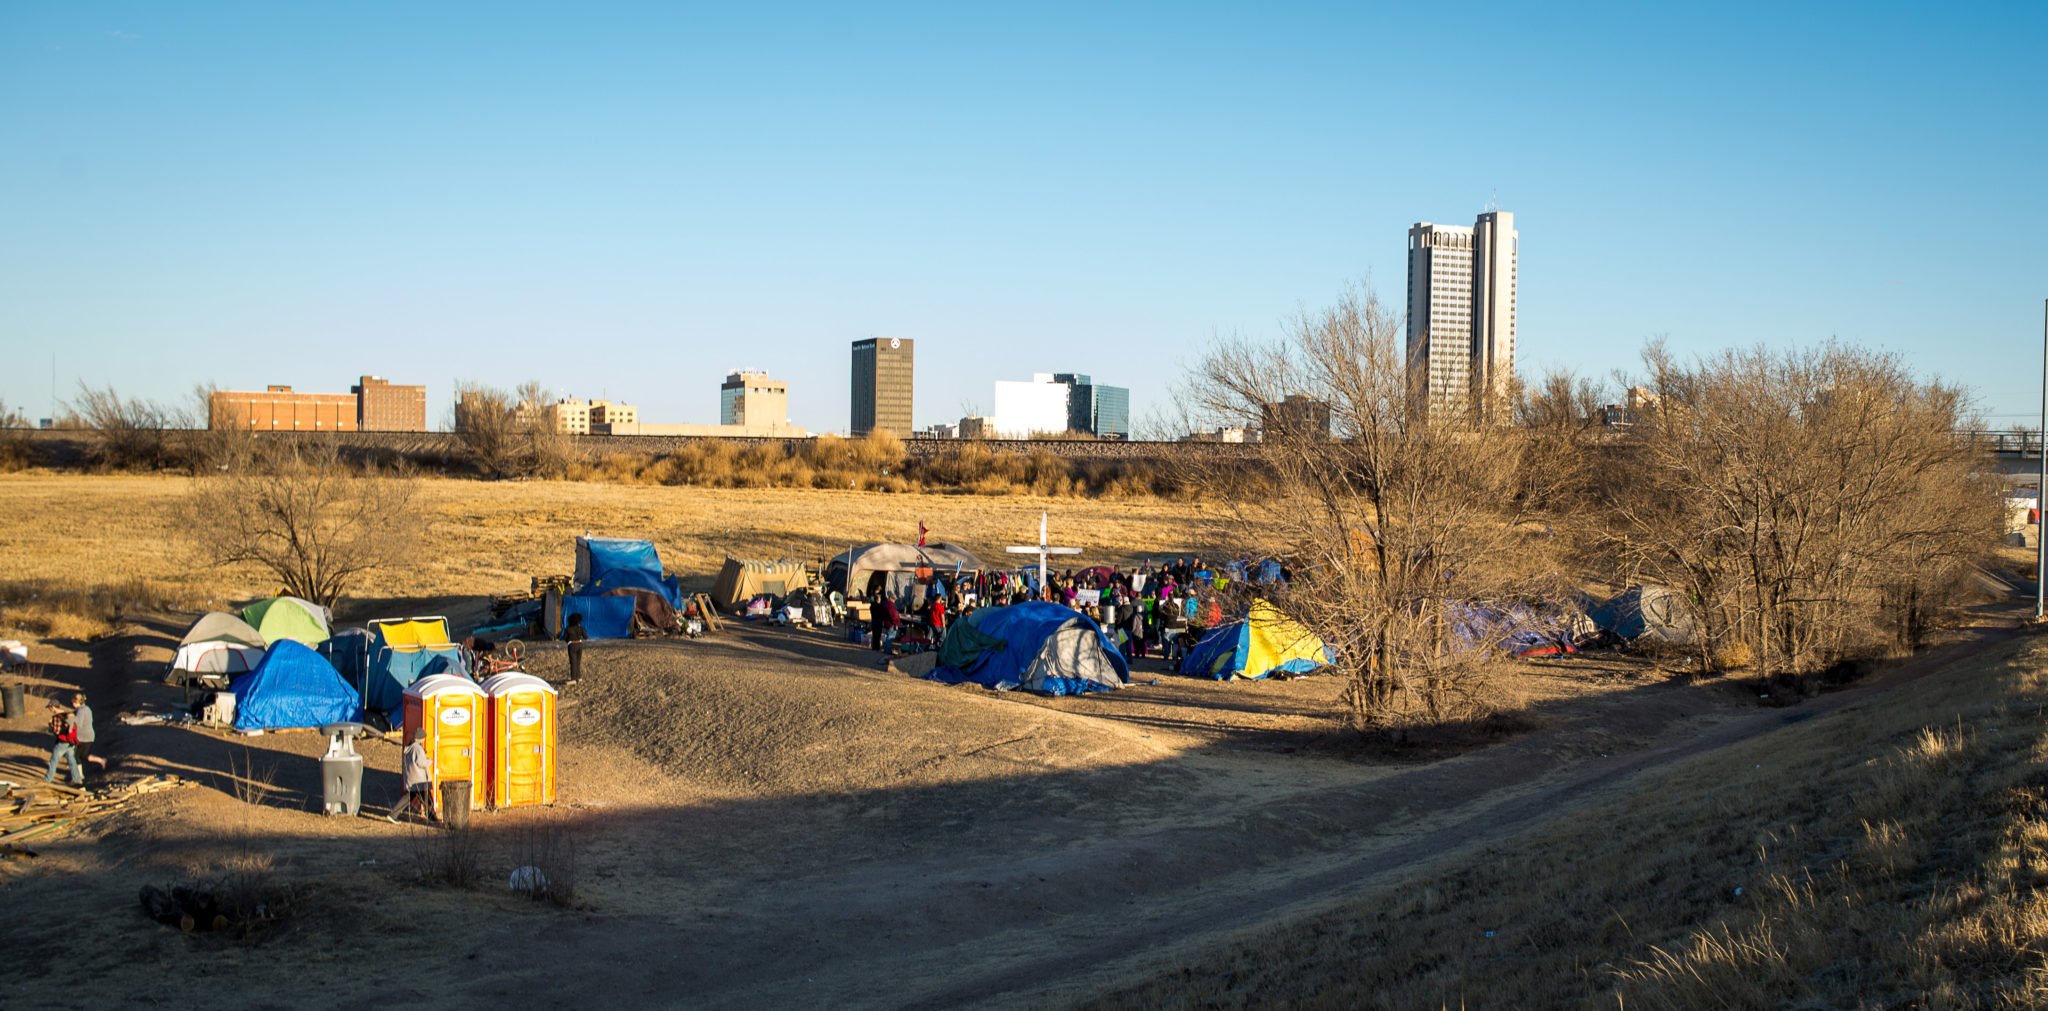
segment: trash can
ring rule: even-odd
[[[24,713],[24,684],[17,682],[6,686],[0,695],[4,695],[4,717],[10,719],[19,718]]]
[[[353,740],[369,729],[360,723],[335,723],[321,728],[330,738],[330,748],[320,760],[323,797],[323,812],[328,815],[355,816],[360,811],[362,778],[364,763],[361,755],[354,750]]]
[[[464,829],[468,827],[472,798],[472,782],[465,780],[450,780],[440,783],[442,817],[445,827],[452,829]]]

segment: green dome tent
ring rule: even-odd
[[[256,602],[242,609],[241,619],[258,631],[266,643],[273,644],[284,638],[309,646],[316,646],[330,638],[328,609],[296,597],[280,595],[273,598]]]

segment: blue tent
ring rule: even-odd
[[[611,596],[574,594],[561,597],[561,616],[565,627],[571,615],[582,615],[584,629],[589,639],[608,639],[631,638],[633,618],[636,602],[631,595]]]
[[[1116,689],[1129,681],[1126,661],[1093,619],[1061,605],[1034,601],[974,611],[950,630],[937,665],[926,678],[951,684],[970,681],[997,690],[1021,689],[1057,696]]]
[[[1321,639],[1263,599],[1255,600],[1246,619],[1221,625],[1204,636],[1185,655],[1178,669],[1182,673],[1225,680],[1233,678],[1257,680],[1278,672],[1306,674],[1332,661],[1333,655]]]
[[[674,608],[680,609],[683,603],[679,579],[665,575],[656,549],[651,541],[627,539],[578,537],[576,541],[577,555],[575,575],[578,595],[595,596],[619,588],[643,589],[658,593]]]
[[[424,676],[441,673],[465,676],[470,675],[459,644],[447,641],[445,618],[371,622],[372,643],[367,651],[363,684],[363,703],[366,710],[389,713],[402,710],[404,689]]]
[[[229,689],[235,696],[236,708],[234,727],[239,730],[317,727],[336,722],[359,722],[363,711],[356,692],[328,661],[312,649],[288,638],[272,644],[255,668],[231,681]]]

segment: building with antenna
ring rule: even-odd
[[[1514,373],[1518,239],[1512,212],[1488,210],[1470,227],[1417,222],[1408,232],[1407,325],[1407,368],[1412,393],[1431,417],[1494,416],[1511,392]]]

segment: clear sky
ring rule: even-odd
[[[360,372],[429,385],[430,421],[444,421],[453,382],[543,380],[554,392],[636,402],[645,421],[715,423],[718,382],[731,367],[764,367],[790,384],[793,421],[823,431],[847,427],[849,342],[869,335],[916,338],[918,425],[992,408],[992,382],[1071,370],[1132,389],[1134,421],[1160,410],[1184,367],[1216,335],[1264,336],[1362,280],[1401,300],[1407,226],[1418,220],[1466,224],[1495,197],[1521,229],[1519,361],[1525,376],[1557,364],[1604,377],[1660,333],[1680,352],[1839,338],[1902,353],[1920,371],[1972,387],[1994,425],[2026,422],[2038,408],[2043,300],[2048,289],[2048,4],[990,4],[379,3],[11,2],[0,11],[0,397],[38,416],[83,383],[174,401],[199,383],[344,392]]]

